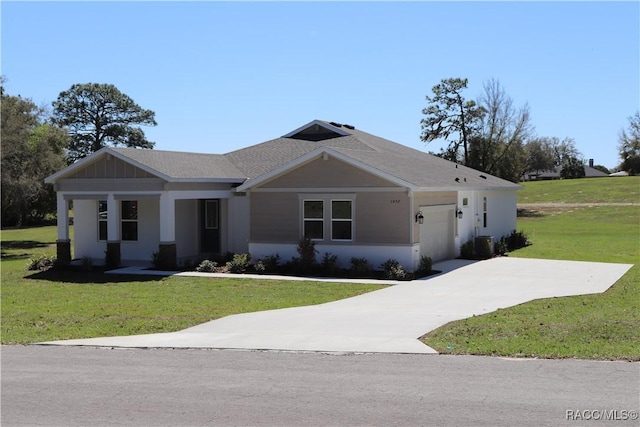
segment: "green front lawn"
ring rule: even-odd
[[[518,203],[636,203],[640,203],[640,176],[631,176],[627,177],[610,177],[529,182],[523,184],[524,188],[518,192]]]
[[[155,277],[108,275],[98,272],[28,272],[24,270],[30,256],[44,253],[55,254],[55,227],[2,231],[1,291],[2,333],[1,344],[23,344],[54,340],[176,331],[214,319],[233,314],[323,303],[345,298],[380,289],[381,285],[265,280],[252,280],[243,278],[223,279],[184,277],[159,278]]]
[[[636,265],[603,294],[556,298],[538,300],[479,316],[450,323],[422,337],[423,342],[443,353],[553,358],[575,358],[640,360],[640,265]],[[574,260],[636,264],[640,258],[640,208],[634,207],[591,207],[573,208],[568,211],[540,211],[538,216],[519,218],[518,227],[526,232],[534,244],[510,254],[515,257]]]

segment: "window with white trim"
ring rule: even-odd
[[[339,240],[348,241],[352,240],[353,231],[353,212],[352,208],[353,204],[351,200],[331,200],[331,240]]]
[[[315,240],[324,240],[324,200],[303,200],[303,237]]]
[[[138,201],[123,201],[121,203],[121,237],[122,241],[138,241]]]
[[[107,222],[108,218],[107,205],[107,200],[98,200],[98,241],[106,241],[108,238],[108,227]]]

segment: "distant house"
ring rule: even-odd
[[[561,178],[561,174],[562,166],[558,166],[553,169],[544,171],[529,172],[525,174],[525,181],[542,180],[552,180]],[[584,178],[590,178],[605,177],[609,175],[599,170],[594,168],[594,163],[593,159],[589,159],[589,164],[584,166],[585,174]]]
[[[168,267],[183,259],[201,258],[224,252],[250,253],[254,259],[277,254],[285,261],[296,255],[296,245],[304,236],[313,239],[321,257],[326,252],[336,255],[343,265],[348,265],[352,257],[365,258],[375,266],[393,257],[408,269],[417,269],[421,256],[429,256],[435,261],[458,256],[460,245],[479,235],[504,236],[516,228],[516,194],[518,185],[338,123],[315,120],[278,138],[225,154],[208,154],[106,147],[47,178],[45,182],[54,184],[58,202],[58,258],[66,262],[71,259],[68,212],[69,202],[74,201],[74,256],[108,261],[113,265],[150,260],[154,252]]]

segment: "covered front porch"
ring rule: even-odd
[[[103,264],[110,268],[127,265],[155,264],[160,269],[176,269],[183,260],[206,257],[225,252],[246,252],[247,237],[243,235],[248,219],[248,209],[243,209],[244,198],[235,196],[232,190],[194,191],[151,191],[147,192],[121,191],[99,192],[57,191],[57,258],[62,263],[72,263],[72,243],[74,259],[88,258],[96,265]],[[74,216],[74,240],[69,239],[69,209],[72,205]]]

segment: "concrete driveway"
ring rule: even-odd
[[[630,269],[633,265],[601,263],[526,259],[501,257],[479,262],[451,260],[436,264],[433,268],[444,272],[421,280],[405,282],[366,294],[325,304],[228,316],[177,332],[142,335],[56,341],[40,344],[154,348],[218,348],[334,352],[414,353],[437,353],[417,340],[420,336],[451,321],[471,317],[536,299],[604,292]]]

